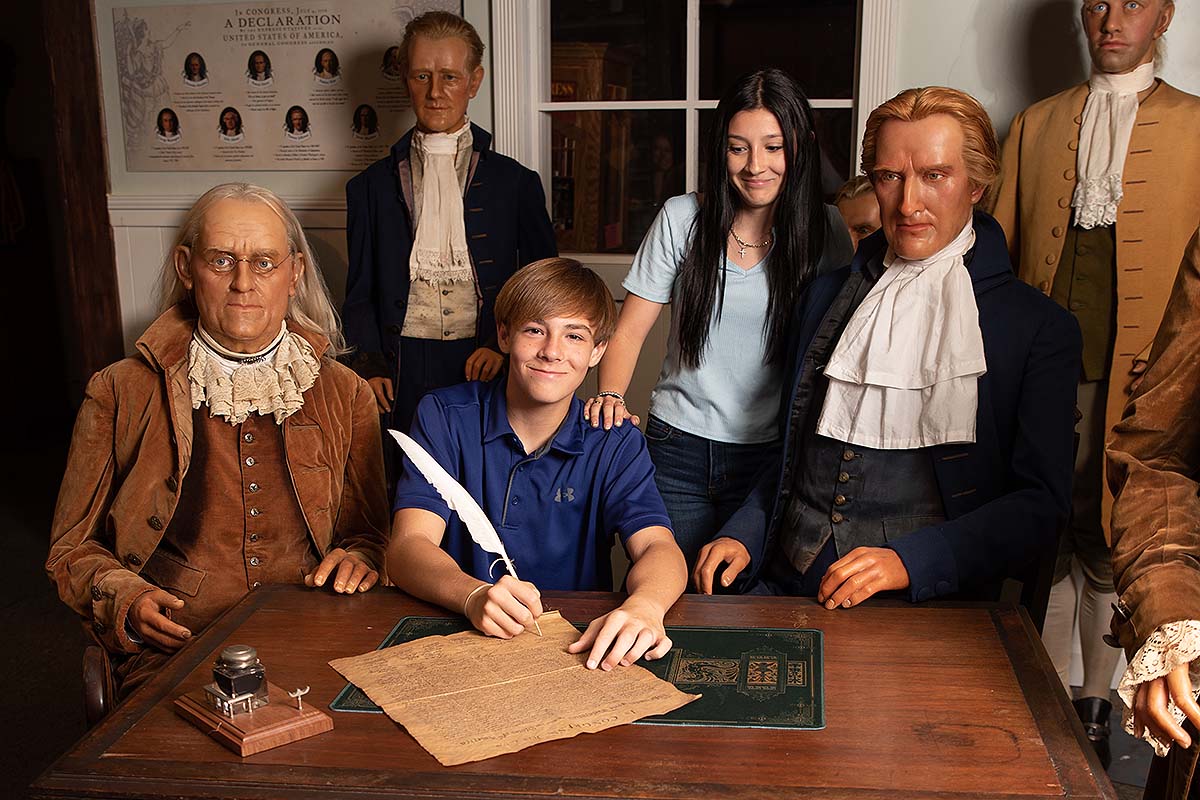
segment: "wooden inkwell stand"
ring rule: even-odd
[[[334,724],[329,716],[316,708],[303,706],[302,696],[308,689],[290,693],[266,681],[265,673],[254,648],[244,645],[232,645],[223,649],[213,671],[214,682],[177,698],[174,704],[176,712],[230,750],[244,757],[332,730]]]

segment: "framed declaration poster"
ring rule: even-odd
[[[416,15],[436,9],[461,13],[461,0],[327,0],[307,3],[242,3],[113,7],[111,18],[126,168],[127,172],[360,170],[384,155],[410,122],[408,95],[399,60],[399,45],[405,25]]]

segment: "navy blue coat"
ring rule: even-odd
[[[398,377],[394,373],[410,288],[409,259],[415,233],[411,215],[412,187],[409,159],[412,129],[391,148],[390,154],[351,179],[346,186],[349,265],[342,320],[348,345],[356,349],[350,363],[362,377]],[[495,341],[494,301],[503,283],[522,265],[558,254],[554,232],[546,210],[544,192],[538,175],[512,159],[489,150],[492,135],[472,123],[473,151],[464,202],[465,226],[468,247],[482,300],[477,317],[477,338],[481,346]]]
[[[1071,314],[1014,276],[1003,231],[991,216],[975,212],[976,245],[967,267],[973,282],[988,371],[979,380],[976,443],[928,447],[947,519],[886,544],[900,555],[910,573],[909,599],[919,601],[951,594],[993,598],[1003,578],[1019,574],[1047,548],[1055,548],[1059,531],[1068,516],[1073,466],[1074,415],[1082,345],[1078,324]],[[824,396],[815,396],[815,373],[824,366],[852,311],[865,264],[882,262],[888,245],[881,230],[862,242],[851,266],[818,278],[808,289],[797,324],[780,413],[783,447],[779,458],[763,470],[755,490],[716,536],[733,538],[745,545],[752,559],[743,587],[752,586],[766,559],[781,557],[773,547],[800,455],[798,448],[812,403],[823,403]]]

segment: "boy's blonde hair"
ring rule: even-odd
[[[600,276],[574,259],[556,257],[539,260],[520,269],[505,283],[496,300],[495,315],[497,322],[509,328],[534,320],[544,320],[555,317],[578,317],[587,319],[591,324],[594,343],[601,344],[611,338],[616,326],[617,314],[612,296]]]

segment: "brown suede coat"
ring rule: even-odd
[[[1160,625],[1177,620],[1200,620],[1200,365],[1200,231],[1196,232],[1187,248],[1150,355],[1149,368],[1111,436],[1107,452],[1109,484],[1115,498],[1112,519],[1114,578],[1120,600],[1111,630],[1131,657]],[[1186,795],[1186,776],[1193,773],[1200,748],[1194,740],[1190,751],[1172,747],[1172,773],[1177,776],[1167,796],[1182,797]]]
[[[139,574],[158,546],[176,508],[191,459],[193,435],[191,398],[187,375],[189,344],[196,320],[177,305],[155,320],[137,343],[139,354],[111,365],[91,378],[78,417],[53,521],[47,569],[63,600],[91,624],[95,634],[110,651],[132,653],[139,649],[125,633],[125,617],[134,599],[154,587]],[[304,407],[283,421],[284,450],[288,468],[313,545],[321,556],[338,546],[362,555],[377,568],[382,565],[389,525],[377,408],[371,390],[361,378],[331,358],[323,357],[318,380],[305,394]],[[322,357],[330,345],[324,336],[293,326]]]

